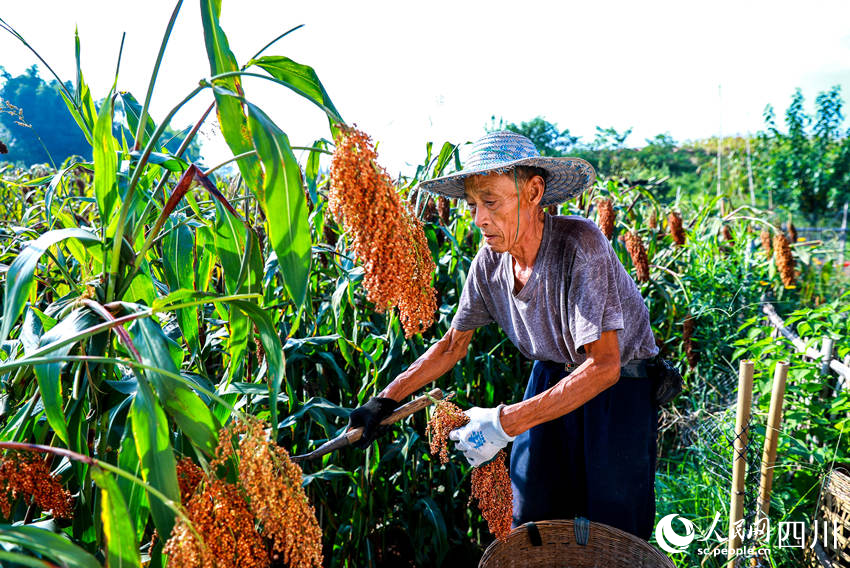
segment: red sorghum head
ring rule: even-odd
[[[771,234],[769,230],[765,229],[761,231],[760,236],[762,247],[766,255],[770,256],[772,253]]]
[[[649,282],[649,267],[647,254],[641,238],[635,231],[629,231],[625,236],[626,247],[629,253],[636,270],[636,278],[639,283]]]
[[[775,235],[773,240],[774,256],[777,268],[779,271],[784,286],[789,287],[795,285],[795,272],[794,268],[795,264],[793,258],[788,241],[784,233],[779,232]]]
[[[63,488],[59,480],[51,475],[47,464],[41,455],[14,451],[8,451],[0,460],[0,511],[6,519],[10,519],[12,507],[19,497],[31,501],[43,511],[50,511],[54,518],[71,519],[73,503],[69,492]]]
[[[441,463],[446,464],[448,460],[447,448],[448,442],[448,436],[451,431],[460,427],[468,423],[469,419],[457,405],[445,400],[440,400],[436,405],[436,407],[426,428],[426,433],[430,433],[430,450],[432,454],[439,454]]]
[[[470,501],[474,498],[478,499],[478,505],[491,533],[499,540],[504,541],[510,533],[512,520],[512,489],[509,474],[505,463],[506,455],[504,450],[500,450],[494,459],[472,470],[471,477],[471,483],[472,489]]]
[[[341,127],[331,164],[329,206],[336,220],[343,225],[351,237],[353,250],[365,267],[363,283],[367,291],[367,299],[374,303],[379,313],[390,307],[398,307],[401,321],[407,338],[431,326],[436,310],[435,291],[431,284],[435,266],[424,233],[423,226],[400,197],[391,178],[377,163],[377,154],[368,135],[354,128]]]
[[[671,211],[668,217],[668,223],[670,235],[675,243],[680,246],[685,244],[685,238],[686,240],[681,214],[677,211]]]
[[[616,216],[613,205],[613,201],[610,199],[601,199],[597,201],[598,219],[598,225],[603,234],[610,240],[612,238],[614,230]]]

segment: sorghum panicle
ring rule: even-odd
[[[789,219],[787,227],[788,231],[788,237],[790,242],[793,243],[797,242],[798,236],[797,230],[792,221]]]
[[[377,154],[369,136],[354,128],[340,127],[330,171],[329,207],[338,223],[342,224],[351,237],[353,252],[363,262],[365,272],[363,281],[368,300],[374,303],[377,311],[382,312],[391,307],[398,307],[406,337],[422,332],[432,325],[436,310],[435,291],[431,283],[435,267],[424,233],[422,224],[414,215],[395,189],[393,181],[384,169],[377,165]]]
[[[289,568],[319,568],[322,564],[322,532],[302,485],[302,470],[291,461],[287,452],[267,439],[263,423],[255,422],[244,426],[244,435],[236,451],[239,461],[239,481],[248,498],[249,507],[260,526],[261,534],[272,541],[272,553],[274,561],[280,557]]]
[[[188,503],[204,476],[203,470],[198,466],[188,457],[183,457],[177,463],[177,477],[181,498],[181,502],[184,504]]]
[[[19,496],[29,501],[30,499],[43,511],[50,511],[54,518],[70,519],[73,511],[73,503],[69,492],[63,488],[59,480],[51,475],[47,463],[38,455],[10,451],[0,458],[0,511],[6,519],[10,519],[12,507]]]
[[[654,208],[650,215],[648,222],[649,227],[652,229],[657,229],[657,214]]]
[[[448,463],[448,455],[447,450],[449,433],[454,430],[468,423],[469,419],[458,406],[446,400],[441,400],[437,402],[436,407],[426,428],[426,433],[430,433],[430,450],[432,454],[439,454],[441,463],[445,464]]]
[[[483,465],[472,470],[471,477],[472,490],[470,500],[478,498],[478,505],[491,533],[498,539],[502,541],[506,540],[511,531],[512,515],[512,489],[509,474],[505,463],[506,455],[504,450],[500,450],[494,459]]]
[[[636,269],[637,281],[641,283],[649,282],[649,267],[647,254],[641,238],[635,231],[629,231],[625,236],[626,247],[631,257],[633,263]]]
[[[760,238],[763,250],[767,256],[770,256],[772,253],[771,234],[769,230],[765,229],[760,232]]]
[[[724,240],[730,243],[734,243],[733,235],[731,229],[728,225],[724,224],[721,231]]]
[[[774,258],[784,286],[789,287],[795,285],[795,265],[788,241],[784,233],[779,232],[773,237]]]
[[[685,234],[681,214],[677,211],[671,211],[668,217],[668,223],[670,234],[673,240],[677,245],[681,246],[685,244]]]
[[[487,522],[489,530],[500,540],[506,539],[511,530],[512,514],[512,491],[509,474],[505,465],[505,453],[502,449],[494,459],[479,467],[473,468],[471,476],[472,490],[470,500],[477,498],[480,511]],[[439,401],[426,429],[431,434],[430,449],[432,454],[439,454],[441,463],[448,463],[447,444],[449,432],[468,423],[469,419],[457,405],[447,401]]]
[[[616,217],[613,205],[613,201],[610,199],[601,199],[597,201],[598,219],[598,225],[603,234],[605,234],[606,238],[611,239],[613,235]]]
[[[185,506],[187,516],[197,532],[203,539],[203,546],[182,518],[177,521],[162,551],[169,556],[169,566],[176,568],[265,568],[269,566],[269,558],[261,536],[256,530],[254,520],[247,503],[236,486],[220,480],[205,478],[201,491],[197,491]]]

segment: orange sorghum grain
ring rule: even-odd
[[[435,292],[431,282],[435,267],[424,233],[422,223],[416,219],[405,202],[401,199],[390,176],[376,162],[377,154],[369,136],[355,128],[342,126],[337,137],[330,172],[329,208],[338,222],[344,225],[352,240],[352,249],[364,266],[364,286],[367,291],[367,299],[374,303],[378,312],[383,312],[389,307],[398,307],[406,337],[422,332],[432,324],[436,309]]]
[[[479,467],[473,469],[471,476],[472,491],[470,501],[474,498],[478,498],[478,505],[491,533],[498,539],[502,541],[506,540],[511,530],[512,516],[512,489],[509,475],[505,462],[506,455],[504,450],[500,450],[494,459]]]
[[[55,518],[61,518],[70,519],[72,515],[73,505],[69,492],[63,488],[59,480],[51,475],[47,463],[39,456],[26,453],[9,451],[0,460],[0,510],[5,518],[10,519],[12,506],[18,497],[23,497],[27,500],[31,499],[42,511],[50,511]]]
[[[598,225],[603,234],[605,234],[606,238],[611,239],[614,231],[615,219],[616,218],[612,199],[601,199],[597,201],[598,219]]]
[[[787,227],[788,233],[789,242],[793,243],[797,242],[798,238],[798,234],[796,228],[791,220],[789,219]]]
[[[509,474],[505,465],[505,453],[502,449],[494,459],[483,465],[473,469],[471,476],[472,493],[470,499],[470,505],[473,497],[478,499],[478,505],[491,533],[501,540],[506,539],[511,530],[512,514],[512,491]],[[447,441],[450,432],[468,423],[469,419],[456,404],[443,400],[439,401],[426,429],[431,433],[430,448],[432,454],[439,454],[441,462],[445,464],[448,460],[447,449]]]
[[[653,208],[653,210],[650,215],[648,222],[649,227],[652,229],[656,229],[657,227],[657,215],[655,210]]]
[[[731,229],[729,226],[724,224],[722,228],[722,235],[724,240],[733,244],[734,240]]]
[[[302,470],[291,461],[287,452],[268,440],[261,422],[246,424],[245,436],[240,440],[236,453],[239,459],[239,481],[248,497],[249,507],[259,523],[262,535],[271,540],[273,560],[281,558],[289,568],[319,568],[322,564],[322,532],[302,485]]]
[[[762,247],[766,255],[770,256],[772,252],[771,235],[770,231],[766,229],[761,231],[760,236]]]
[[[256,530],[254,520],[247,503],[235,485],[216,479],[206,478],[203,483],[202,490],[196,492],[186,506],[186,514],[194,528],[204,541],[203,546],[197,539],[187,524],[181,519],[177,521],[163,551],[169,558],[169,565],[178,568],[198,568],[202,567],[229,568],[264,568],[269,566],[269,558],[261,536]]]
[[[636,269],[637,277],[637,281],[643,283],[649,281],[649,268],[647,254],[640,236],[634,231],[629,231],[625,236],[626,247],[631,257],[633,263]]]
[[[784,234],[779,232],[773,237],[774,258],[784,286],[788,287],[795,285],[795,272],[794,267],[795,265],[789,245],[788,240]]]
[[[426,428],[426,432],[430,433],[430,450],[432,454],[439,454],[441,463],[446,464],[448,460],[447,446],[448,436],[450,432],[468,423],[469,419],[457,405],[445,400],[440,400],[436,405],[436,407]]]
[[[684,232],[681,214],[677,211],[671,211],[668,217],[669,232],[674,242],[678,245],[684,245],[685,241],[685,232]]]
[[[197,487],[204,477],[203,471],[188,457],[183,457],[177,463],[177,477],[181,497],[181,501],[184,505],[190,500]]]

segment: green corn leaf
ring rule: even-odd
[[[217,443],[218,426],[209,409],[199,396],[183,383],[176,381],[166,375],[152,371],[146,370],[145,375],[155,389],[166,410],[196,447],[211,455]],[[158,325],[151,319],[145,318],[134,321],[129,328],[129,332],[142,358],[143,363],[150,366],[160,368],[169,373],[178,374],[178,370],[171,358],[168,346],[168,340]]]
[[[188,162],[177,156],[167,153],[163,153],[151,152],[148,158],[148,163],[161,166],[168,171],[176,173],[182,173],[187,170],[189,166]],[[131,160],[135,162],[139,160],[143,152],[139,151],[134,151],[129,153]]]
[[[27,556],[23,554],[11,552],[6,552],[0,549],[0,566],[7,566],[3,562],[11,563],[11,565],[15,565],[26,566],[36,568],[55,568],[54,564],[31,556]]]
[[[92,467],[91,472],[92,478],[101,490],[101,515],[103,531],[105,540],[107,565],[111,568],[127,568],[140,567],[141,563],[135,531],[130,519],[129,513],[121,492],[112,475],[98,467]]]
[[[236,300],[229,303],[249,317],[258,328],[262,345],[266,355],[269,372],[269,391],[272,429],[276,435],[277,429],[277,411],[276,406],[281,387],[285,380],[285,363],[282,346],[274,325],[267,312],[260,307],[253,303],[242,300]],[[288,381],[285,382],[290,408],[295,398]]]
[[[184,224],[177,224],[171,217],[167,225],[169,229],[163,240],[163,265],[167,283],[170,289],[174,291],[179,289],[194,290],[195,286],[194,260],[195,254],[194,235],[191,229]],[[177,311],[178,323],[191,353],[198,353],[201,347],[199,343],[198,308],[182,308]]]
[[[40,395],[37,392],[8,422],[4,428],[0,432],[0,440],[18,442],[26,440],[30,434],[34,423],[37,421],[40,413],[33,414],[33,410]]]
[[[132,404],[128,419],[132,426],[133,436],[141,465],[143,479],[177,504],[180,500],[179,486],[177,480],[175,456],[170,441],[170,430],[164,411],[158,402],[146,380],[139,376],[137,392]],[[174,522],[174,512],[156,497],[150,497],[150,508],[154,523],[160,535],[170,535]]]
[[[141,264],[139,270],[134,277],[127,291],[124,295],[123,300],[135,303],[141,302],[148,306],[152,306],[156,302],[157,298],[155,287],[150,270],[150,265],[146,259]]]
[[[311,200],[315,204],[319,204],[317,189],[317,182],[319,173],[320,159],[322,152],[315,150],[310,150],[305,169],[305,173],[308,192]],[[312,148],[325,148],[327,143],[323,138],[314,142]]]
[[[250,61],[247,66],[255,65],[263,69],[273,77],[318,106],[328,115],[331,124],[344,122],[312,67],[298,63],[284,56],[264,56]]]
[[[22,312],[34,280],[34,275],[40,258],[48,248],[66,239],[73,238],[85,242],[99,242],[98,236],[88,231],[77,228],[52,230],[43,234],[21,251],[9,267],[6,276],[6,282],[3,306],[3,323],[0,329],[0,345],[7,339],[13,325]]]
[[[201,14],[205,40],[205,45],[212,75],[239,71],[239,67],[231,50],[226,36],[220,25],[221,0],[201,0]],[[223,137],[235,156],[253,150],[251,141],[247,134],[247,120],[239,100],[218,92],[214,92],[217,114]],[[259,159],[254,156],[249,156],[236,162],[243,178],[249,187],[257,187],[262,183]],[[216,82],[240,96],[243,92],[239,78],[234,76],[222,79]]]
[[[15,545],[50,559],[64,568],[101,568],[100,563],[90,554],[78,546],[69,541],[64,535],[56,534],[40,528],[29,526],[20,526],[0,525],[0,541]]]
[[[102,225],[107,226],[112,218],[118,199],[117,175],[118,165],[118,146],[112,133],[113,117],[113,102],[111,90],[98,113],[94,131],[93,153],[95,169],[94,180],[94,188]]]
[[[150,512],[147,494],[143,487],[125,478],[119,478],[117,482],[127,505],[130,520],[135,524],[136,538],[140,540],[144,537],[145,530]],[[118,467],[136,476],[141,478],[140,464],[131,430],[126,428],[119,453]]]
[[[277,257],[287,292],[297,307],[301,307],[305,300],[310,270],[310,254],[312,245],[306,200],[299,166],[289,144],[287,136],[257,106],[247,103],[249,126],[254,144],[263,166],[264,173],[262,187],[257,191],[260,203],[266,215],[269,239]]]
[[[58,437],[69,447],[79,450],[76,444],[71,444],[66,418],[63,411],[64,403],[62,392],[61,375],[62,363],[56,362],[47,364],[35,365],[33,369],[35,373],[45,412],[48,422]],[[38,347],[41,348],[52,343],[72,337],[84,330],[99,323],[99,319],[87,309],[79,309],[73,311],[39,339]],[[55,350],[51,355],[61,357],[67,355],[76,344],[71,343]]]
[[[254,232],[247,227],[243,221],[216,202],[215,249],[224,273],[225,287],[229,294],[242,293],[261,293],[261,280],[263,263],[258,241]],[[247,342],[250,329],[250,323],[242,312],[231,310],[229,319],[230,335],[228,345],[228,350],[231,360],[230,370],[228,380],[241,380],[244,369],[244,356],[247,350]]]
[[[124,111],[124,115],[127,129],[134,135],[138,132],[139,120],[142,113],[142,106],[134,96],[129,92],[120,92],[119,96],[121,100]],[[145,147],[151,136],[155,133],[156,125],[151,117],[148,115],[145,121],[145,127],[142,135],[142,139],[139,143],[141,147]]]

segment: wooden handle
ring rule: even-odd
[[[436,388],[424,395],[420,396],[396,409],[390,416],[380,422],[382,426],[390,425],[444,398],[442,389]],[[359,441],[362,436],[363,428],[356,428],[347,431],[335,438],[325,443],[313,451],[306,454],[295,456],[291,458],[296,463],[316,458]]]
[[[432,404],[434,401],[443,399],[443,393],[441,389],[435,388],[428,393],[420,396],[396,409],[390,416],[381,421],[380,425],[385,426],[393,424],[419,411]],[[352,443],[357,442],[362,436],[362,428],[356,428],[345,433],[345,437]]]

